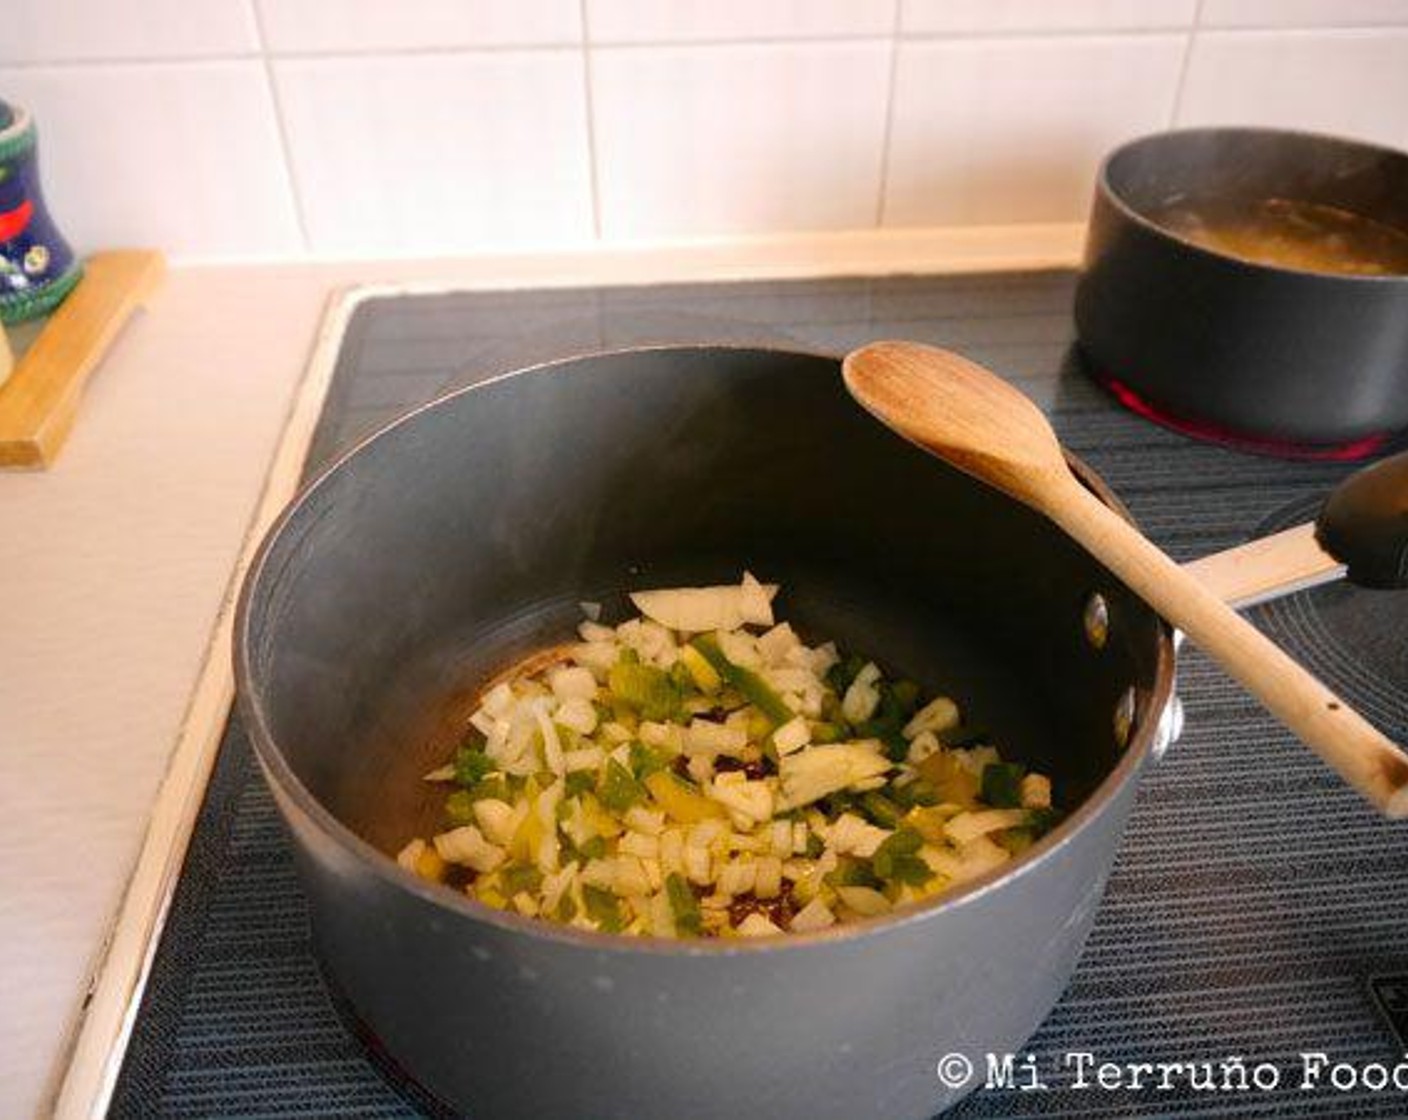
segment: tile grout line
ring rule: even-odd
[[[291,144],[280,98],[272,58],[267,50],[267,40],[259,0],[247,0],[259,45],[259,54],[274,117],[274,121],[302,252],[306,256],[313,253],[301,188],[293,160]]]
[[[878,229],[884,227],[888,188],[888,178],[895,106],[894,107],[901,40],[902,14],[902,0],[894,0],[890,42],[890,53],[880,159],[878,193],[876,202],[874,227]]]
[[[1168,123],[1169,128],[1176,128],[1181,115],[1184,94],[1192,57],[1201,27],[1204,0],[1196,0],[1184,46],[1175,85]]]
[[[0,70],[62,69],[105,66],[201,64],[266,59],[300,61],[490,53],[566,52],[583,45],[578,41],[516,42],[399,47],[300,49],[255,52],[235,50],[204,54],[176,55],[106,56],[36,60],[0,60]],[[1063,40],[1097,38],[1133,38],[1162,36],[1186,30],[1181,25],[1151,25],[1147,27],[1102,28],[1098,27],[1001,29],[903,33],[899,39],[906,42],[971,42],[991,40]],[[870,41],[881,42],[887,37],[868,32],[766,37],[720,37],[696,39],[608,40],[591,44],[596,49],[619,50],[809,46]],[[1222,35],[1261,34],[1311,35],[1375,31],[1384,32],[1408,32],[1408,22],[1308,25],[1260,25],[1201,27],[1196,30]]]
[[[581,36],[580,45],[583,75],[585,122],[592,219],[593,240],[599,243],[602,238],[602,213],[600,183],[596,137],[593,85],[592,47],[589,31],[587,0],[579,0],[579,9],[581,24]]]

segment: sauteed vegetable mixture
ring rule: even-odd
[[[614,627],[595,621],[600,609],[585,603],[580,642],[487,690],[452,761],[425,777],[454,787],[445,801],[446,829],[429,840],[412,839],[397,856],[402,866],[425,878],[459,887],[490,906],[588,929],[665,937],[754,937],[823,929],[927,898],[1009,861],[1055,823],[1050,780],[1002,758],[983,732],[964,726],[956,703],[945,695],[926,699],[912,681],[887,677],[877,663],[840,651],[831,641],[811,647],[773,613],[774,587],[745,574],[740,585],[636,592],[630,598],[642,615]]]

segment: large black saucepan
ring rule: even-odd
[[[1075,313],[1080,340],[1096,371],[1127,401],[1152,410],[1177,427],[1246,442],[1269,451],[1360,453],[1385,434],[1408,430],[1408,275],[1332,275],[1252,263],[1193,244],[1167,227],[1162,216],[1171,204],[1192,209],[1250,207],[1275,199],[1329,206],[1408,232],[1408,154],[1346,139],[1269,129],[1207,128],[1162,133],[1127,143],[1109,156],[1099,171]]]
[[[444,398],[384,430],[311,485],[271,532],[243,589],[236,652],[242,715],[293,836],[327,976],[391,1057],[434,1096],[477,1117],[923,1117],[954,1101],[933,1073],[938,1055],[1010,1050],[1031,1033],[1061,993],[1083,947],[1142,768],[1173,732],[1174,635],[1151,611],[1049,523],[891,435],[848,399],[834,358],[750,349],[675,348],[597,355],[511,375]],[[910,913],[770,942],[659,942],[569,930],[502,913],[402,872],[388,855],[433,813],[420,782],[464,698],[489,671],[570,633],[585,598],[622,612],[624,589],[734,578],[743,565],[782,584],[784,616],[958,696],[1015,756],[1052,775],[1069,819],[1009,868]],[[1087,635],[1095,595],[1107,609],[1109,638],[1100,649]],[[1093,473],[1074,464],[1094,492],[1117,504]],[[1132,698],[1133,721],[1123,736],[1117,712]]]

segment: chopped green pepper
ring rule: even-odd
[[[902,813],[900,807],[887,797],[875,790],[871,790],[862,794],[859,800],[860,807],[864,815],[874,824],[882,828],[893,829],[898,826]]]
[[[838,697],[843,697],[856,677],[867,663],[865,659],[855,654],[848,654],[829,669],[826,675],[826,682],[834,691]]]
[[[581,845],[578,850],[582,856],[589,860],[603,858],[607,853],[606,840],[600,836],[593,836]]]
[[[557,920],[564,923],[570,923],[577,915],[577,905],[569,893],[564,893],[558,903],[554,915]]]
[[[1014,808],[1021,805],[1020,783],[1024,773],[1024,767],[1017,763],[994,762],[986,765],[983,770],[980,797],[989,805],[995,808]]]
[[[474,822],[473,806],[475,798],[467,791],[459,790],[450,794],[445,803],[445,816],[452,825],[461,826]]]
[[[594,789],[596,782],[595,770],[589,769],[570,771],[564,778],[564,800],[574,797]]]
[[[678,873],[672,873],[666,878],[665,887],[677,931],[695,936],[701,932],[702,920],[699,905],[692,889],[683,876]]]
[[[629,745],[628,756],[631,771],[636,779],[642,780],[650,774],[667,768],[672,760],[667,755],[638,741],[634,741]]]
[[[511,898],[522,892],[536,892],[541,885],[543,878],[541,870],[531,864],[511,863],[500,869],[498,873],[503,892],[507,897]]]
[[[906,809],[918,806],[931,806],[939,803],[940,798],[932,783],[923,778],[918,778],[901,786],[892,786],[891,795],[895,802]]]
[[[872,858],[872,866],[875,874],[881,878],[920,887],[929,880],[934,874],[925,861],[917,854],[924,843],[922,837],[915,829],[901,828],[894,832],[879,845]]]
[[[623,813],[632,805],[644,800],[647,793],[629,770],[614,759],[609,759],[607,764],[598,794],[603,806],[616,813]]]
[[[465,787],[474,786],[496,768],[496,764],[483,750],[466,744],[457,750],[454,760],[455,779],[458,784]]]
[[[611,933],[620,932],[624,925],[619,899],[609,891],[584,883],[582,887],[582,894],[587,916],[598,924],[602,931]]]
[[[836,868],[825,876],[824,880],[833,887],[844,886],[862,886],[877,888],[882,884],[874,872],[869,861],[848,857],[841,857]]]
[[[986,730],[963,724],[935,733],[941,743],[947,747],[955,749],[965,749],[982,745],[990,741],[991,736]]]
[[[745,667],[736,664],[727,658],[713,634],[698,635],[691,643],[723,679],[764,715],[774,727],[790,721],[795,715],[781,697],[760,675]]]
[[[681,709],[682,693],[667,672],[653,666],[641,664],[637,658],[628,658],[634,651],[626,650],[608,672],[608,686],[614,699],[638,712],[645,720],[662,721],[678,718]]]
[[[687,666],[681,661],[676,661],[669,671],[669,678],[681,696],[685,696],[696,690],[696,684]]]

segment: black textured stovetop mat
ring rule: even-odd
[[[955,1109],[958,1116],[1408,1116],[1408,1093],[1299,1089],[1298,1053],[1315,1049],[1352,1063],[1399,1061],[1404,1051],[1370,1001],[1371,978],[1408,973],[1408,828],[1383,823],[1205,659],[1194,653],[1181,659],[1179,687],[1189,716],[1183,739],[1146,775],[1088,947],[1066,994],[1028,1045],[1046,1075],[1066,1052],[1089,1051],[1116,1062],[1205,1061],[1236,1055],[1281,1067],[1282,1087],[1269,1093],[1076,1089],[1065,1076],[1047,1076],[1050,1092],[980,1091]],[[623,346],[697,341],[757,342],[838,353],[871,338],[906,337],[959,349],[1005,373],[1048,409],[1063,440],[1113,483],[1147,532],[1178,559],[1193,558],[1313,513],[1314,500],[1350,468],[1255,458],[1189,441],[1120,411],[1082,375],[1070,349],[1072,273],[747,283],[378,298],[361,306],[349,326],[309,459],[309,471],[407,408],[490,374],[561,356]],[[282,827],[235,718],[224,740],[116,1088],[113,1116],[415,1117],[414,1102],[378,1069],[338,1016],[312,956],[307,914]],[[1303,595],[1257,612],[1257,620],[1398,740],[1408,739],[1408,596],[1371,595],[1339,587]]]

